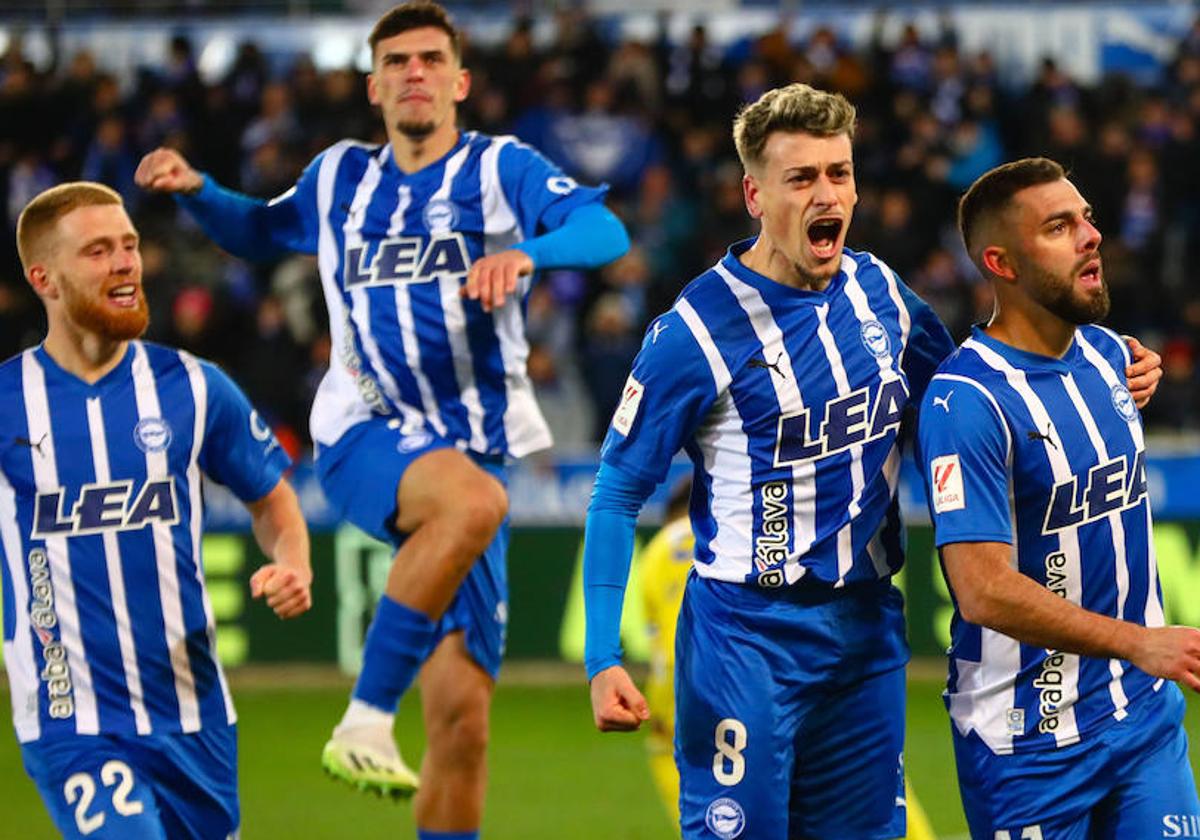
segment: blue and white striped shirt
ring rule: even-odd
[[[318,256],[335,357],[314,401],[310,426],[315,441],[330,446],[350,427],[375,414],[400,418],[407,433],[422,430],[436,433],[475,453],[521,456],[551,445],[551,435],[536,403],[525,365],[529,352],[524,325],[524,301],[533,278],[522,278],[516,294],[491,314],[459,294],[471,263],[560,225],[573,208],[602,200],[607,188],[581,187],[538,153],[513,139],[466,132],[443,158],[411,174],[398,169],[390,147],[341,141],[314,158],[293,189],[271,202],[264,234],[281,247]]]
[[[821,292],[793,289],[749,270],[738,258],[754,241],[736,243],[719,263],[686,287],[671,310],[651,324],[602,449],[602,461],[655,484],[663,479],[673,455],[683,447],[694,464],[692,520],[698,574],[716,579],[778,588],[804,578],[834,587],[886,578],[902,565],[901,527],[896,501],[902,417],[910,400],[919,398],[936,366],[954,347],[937,316],[874,255],[844,250],[840,271]]]
[[[88,734],[135,735],[194,732],[206,726],[234,723],[234,707],[215,652],[215,622],[203,581],[201,557],[202,474],[226,485],[245,502],[262,498],[275,487],[290,461],[234,383],[217,368],[184,352],[133,341],[119,365],[92,385],[61,369],[41,347],[25,351],[0,366],[0,472],[0,562],[3,568],[3,639],[16,733],[21,742]]]
[[[1149,626],[1162,626],[1164,619],[1152,538],[1141,419],[1123,377],[1129,354],[1121,338],[1101,327],[1077,328],[1071,347],[1061,360],[1025,352],[993,339],[979,328],[938,370],[921,405],[918,449],[939,547],[954,542],[999,542],[1012,544],[1012,564],[1016,569],[1071,602],[1100,614]],[[1127,715],[1128,706],[1154,694],[1163,684],[1125,662],[1079,656],[1022,644],[998,632],[963,621],[957,610],[953,619],[947,703],[960,736],[975,734],[996,753],[1004,754],[1072,745]]]

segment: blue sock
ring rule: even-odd
[[[419,840],[478,840],[479,836],[478,830],[467,832],[441,832],[418,829],[417,835]]]
[[[410,685],[429,651],[436,625],[427,616],[393,600],[385,594],[381,598],[365,639],[361,671],[353,691],[354,698],[390,713],[394,713],[400,698]]]

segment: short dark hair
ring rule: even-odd
[[[412,0],[393,8],[382,16],[376,23],[367,40],[372,52],[372,58],[379,42],[413,29],[429,27],[440,29],[448,35],[455,57],[462,61],[462,45],[460,32],[445,9],[439,4],[430,0]]]
[[[974,258],[976,246],[975,238],[982,221],[1007,207],[1015,194],[1029,187],[1055,182],[1066,178],[1066,172],[1060,164],[1043,156],[1021,159],[993,168],[975,180],[960,200],[958,207],[958,227],[963,242],[969,254]]]

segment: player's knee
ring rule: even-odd
[[[440,761],[443,765],[470,768],[478,765],[484,760],[489,739],[488,707],[484,701],[449,705],[431,726],[428,740],[430,749],[437,752]]]
[[[507,496],[502,486],[497,482],[489,477],[489,481],[472,490],[470,495],[460,500],[454,514],[455,531],[464,546],[470,548],[473,557],[481,553],[494,538],[507,515],[508,503]]]

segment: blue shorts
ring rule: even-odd
[[[974,733],[964,737],[954,730],[955,751],[964,808],[973,837],[985,837],[989,840],[1143,840],[1200,836],[1200,805],[1188,757],[1187,739],[1182,727],[1185,702],[1175,683],[1166,683],[1159,692],[1130,704],[1128,716],[1082,742],[1066,747],[1005,755],[994,754]]]
[[[331,447],[320,446],[315,463],[323,491],[340,518],[351,523],[378,540],[398,548],[408,536],[396,528],[398,485],[405,471],[415,460],[432,451],[455,447],[450,441],[425,431],[406,435],[400,432],[398,422],[384,418],[372,418],[352,427]],[[510,526],[507,517],[491,543],[473,566],[436,627],[433,647],[449,634],[462,630],[470,656],[493,678],[497,678],[504,650],[507,626],[507,576],[506,559]],[[507,473],[501,457],[486,457],[468,453],[477,465],[506,485]]]
[[[207,727],[196,733],[137,736],[82,736],[23,744],[21,750],[26,771],[34,781],[58,830],[67,838],[84,838],[91,840],[222,840],[238,836],[240,820],[238,799],[236,726]]]
[[[850,840],[903,837],[905,833],[903,754],[906,646],[901,594],[887,582],[835,590],[816,586],[773,590],[709,580],[693,574],[687,583],[677,631],[676,654],[677,715],[675,753],[681,780],[681,823],[683,838],[749,838],[756,840],[811,838]]]

